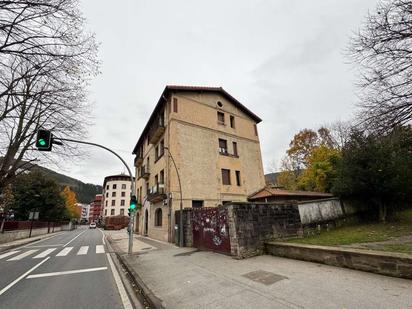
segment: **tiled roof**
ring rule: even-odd
[[[276,188],[268,186],[249,196],[250,201],[251,200],[269,197],[279,196],[290,197],[305,197],[322,198],[333,197],[333,195],[334,194],[309,191],[301,191],[287,190],[279,188]]]

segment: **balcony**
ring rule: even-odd
[[[166,199],[167,197],[166,193],[165,195],[164,184],[157,184],[151,188],[148,194],[147,200],[152,203],[154,203],[162,201]]]
[[[160,139],[164,133],[165,131],[165,127],[163,113],[162,111],[161,115],[163,116],[158,116],[153,123],[150,129],[148,134],[149,138],[149,143],[154,144],[156,144]]]
[[[144,166],[143,165],[140,169],[140,175],[139,173],[140,177],[138,178],[145,178],[143,179],[148,180],[150,175],[150,173],[148,167]]]
[[[143,162],[143,158],[141,154],[139,153],[138,152],[134,160],[134,166],[137,167],[141,166]]]

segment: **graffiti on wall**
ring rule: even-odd
[[[230,243],[228,221],[227,209],[218,207],[219,208],[206,208],[194,209],[192,213],[193,241],[193,246],[200,249],[209,250],[230,254]]]

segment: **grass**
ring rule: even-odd
[[[328,246],[339,245],[347,245],[359,243],[378,242],[392,239],[401,236],[412,235],[412,209],[398,213],[397,217],[393,222],[389,222],[385,224],[381,223],[368,223],[342,227],[331,230],[329,232],[324,231],[317,235],[310,236],[303,238],[293,239],[289,239],[288,242],[307,244]],[[382,250],[400,252],[412,253],[412,244],[406,243],[408,244],[395,244],[397,245],[388,244],[382,245]]]

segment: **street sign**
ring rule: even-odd
[[[29,215],[29,220],[38,220],[39,218],[39,212],[30,212]]]

